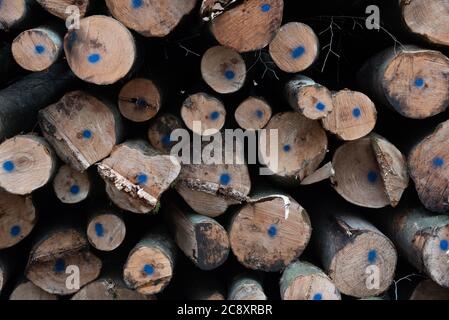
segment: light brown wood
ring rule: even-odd
[[[230,47],[239,52],[245,52],[258,50],[263,48],[269,44],[275,36],[281,25],[284,5],[283,0],[268,0],[264,1],[256,0],[247,0],[225,11],[211,21],[211,31],[219,43],[224,46]]]
[[[287,83],[285,87],[285,95],[290,105],[294,110],[299,112],[306,117],[313,120],[322,119],[328,116],[329,113],[333,111],[332,93],[325,87],[317,83],[311,79],[302,75],[298,75]]]
[[[323,160],[327,151],[328,142],[326,134],[318,122],[308,119],[296,112],[283,112],[274,115],[265,128],[268,131],[266,135],[261,135],[259,142],[259,148],[266,151],[261,153],[264,163],[268,168],[280,182],[291,184],[299,184],[306,177],[315,171]],[[270,130],[278,130],[278,140],[272,141],[270,134]],[[277,145],[277,149],[278,155],[270,154],[271,143]],[[269,159],[277,157],[278,163],[274,161]]]
[[[245,62],[240,54],[233,49],[222,46],[216,46],[207,50],[204,54],[201,61],[201,69],[202,77],[207,84],[215,91],[222,94],[234,93],[242,88],[246,79],[246,71],[247,73]]]
[[[295,261],[287,266],[287,268],[283,271],[280,283],[281,298],[284,300],[341,300],[341,296],[338,290],[327,275],[319,268],[307,262]]]
[[[241,103],[238,107],[235,112],[235,118],[240,127],[246,130],[256,130],[264,128],[266,126],[272,115],[272,111],[271,107],[263,98],[255,97],[249,97]]]
[[[89,176],[87,172],[80,172],[75,170],[67,165],[62,165],[58,170],[53,181],[53,188],[56,195],[61,202],[69,204],[79,203],[87,198],[91,190],[91,182]]]
[[[9,300],[16,300],[23,301],[28,300],[32,301],[39,300],[57,300],[58,296],[47,292],[35,285],[30,281],[26,281],[19,283],[14,289],[9,298]]]
[[[419,119],[427,118],[443,112],[449,104],[449,88],[447,78],[449,70],[449,58],[440,52],[411,46],[405,46],[400,48],[389,48],[371,58],[359,72],[358,79],[361,86],[373,97],[384,105],[389,106],[398,113],[408,118]]]
[[[228,235],[226,231],[218,222],[211,218],[193,213],[187,212],[176,205],[170,204],[165,211],[165,215],[168,219],[174,236],[174,239],[178,246],[191,261],[201,270],[211,270],[215,269],[224,263],[228,257],[230,247]]]
[[[353,91],[346,89],[335,93],[332,95],[333,109],[326,118],[322,119],[322,123],[324,128],[341,139],[347,141],[355,140],[365,136],[373,130],[376,124],[377,118],[377,111],[375,106],[369,97],[360,92]]]
[[[57,61],[61,55],[62,51],[62,37],[55,28],[42,26],[21,32],[13,41],[12,46],[12,51],[15,61],[23,68],[30,71],[42,71],[47,69]]]
[[[402,18],[407,28],[412,32],[420,36],[432,44],[449,46],[449,24],[446,17],[449,15],[449,2],[446,0],[415,0],[411,1],[403,0],[398,0],[402,11]]]
[[[275,272],[283,269],[294,260],[299,257],[309,242],[312,230],[308,214],[293,198],[289,197],[290,200],[289,215],[287,219],[285,217],[285,205],[283,199],[277,198],[246,205],[237,211],[231,222],[229,230],[229,235],[232,251],[242,265],[250,269]],[[271,193],[267,193],[263,192],[262,195],[267,195],[278,194],[277,192]],[[256,197],[260,194],[256,192]]]
[[[21,195],[25,195],[30,193],[37,189],[42,187],[50,181],[56,168],[56,157],[47,142],[41,137],[33,135],[19,135],[5,141],[0,145],[0,162],[2,166],[0,170],[0,187],[10,193]]]
[[[331,162],[328,162],[320,168],[302,180],[301,185],[308,185],[312,184],[317,183],[330,178],[334,176],[335,175],[335,171],[333,167]]]
[[[291,22],[282,26],[270,44],[269,49],[270,56],[278,67],[285,72],[294,73],[303,71],[310,67],[317,59],[319,55],[319,40],[312,28],[305,24],[298,22]]]
[[[146,214],[153,211],[157,213],[160,197],[164,191],[168,189],[180,173],[181,166],[175,157],[167,155],[161,155],[143,140],[136,140],[134,141],[128,141],[115,147],[110,157],[102,161],[98,166],[98,171],[103,179],[106,183],[106,191],[112,202],[120,208],[135,213]]]
[[[196,134],[207,136],[215,134],[224,126],[226,117],[226,111],[222,102],[216,98],[205,93],[198,93],[189,96],[183,103],[181,110],[181,116],[186,126]]]
[[[124,77],[131,71],[136,59],[136,46],[133,36],[129,30],[118,21],[110,17],[99,15],[95,15],[84,18],[80,20],[80,28],[76,30],[72,29],[66,35],[64,41],[64,48],[67,61],[73,72],[81,79],[88,82],[100,85],[105,85],[114,83]]]
[[[119,141],[121,134],[121,121],[115,106],[109,103],[106,103],[87,93],[82,91],[73,91],[64,95],[62,99],[39,112],[39,123],[45,137],[52,145],[59,157],[73,168],[79,171],[84,171],[94,164],[108,156],[111,152],[115,144]]]
[[[2,1],[0,9],[0,30],[8,30],[21,24],[29,18],[31,14],[31,9],[33,2],[32,0],[10,0],[8,1]]]
[[[102,265],[102,261],[89,251],[88,241],[84,235],[72,228],[64,228],[66,229],[54,230],[49,232],[33,246],[29,259],[25,273],[27,278],[39,287],[50,294],[63,295],[74,294],[78,289],[66,286],[67,277],[71,274],[66,274],[66,266],[76,265],[79,269],[80,281],[80,287],[96,279],[99,275]]]
[[[361,206],[371,208],[380,208],[390,205],[394,207],[398,204],[403,193],[408,184],[409,180],[405,158],[395,146],[390,143],[384,138],[378,135],[372,135],[355,141],[344,143],[334,154],[332,162],[335,173],[331,178],[334,188],[343,198],[352,203]]]
[[[431,280],[427,279],[420,282],[415,289],[411,295],[410,300],[449,300],[449,289],[440,286]]]
[[[90,0],[36,0],[36,2],[40,4],[43,8],[52,14],[62,19],[66,19],[70,15],[66,11],[69,6],[76,6],[79,11],[79,15],[81,18],[85,16],[87,10],[90,4]]]
[[[28,236],[33,229],[37,221],[38,216],[32,200],[31,196],[20,196],[11,194],[4,191],[0,191],[0,250],[14,246]]]
[[[260,282],[254,277],[246,275],[241,275],[234,278],[231,283],[229,288],[227,300],[268,300],[265,294],[262,286]]]
[[[128,27],[147,37],[163,37],[169,34],[179,23],[183,17],[191,12],[197,3],[197,0],[144,0],[139,2],[135,2],[118,0],[106,0],[106,3],[113,16]]]
[[[160,152],[164,154],[169,154],[172,148],[178,141],[171,141],[171,135],[174,130],[183,128],[182,120],[175,116],[171,114],[161,114],[160,116],[156,117],[149,127],[148,132],[148,138],[153,148]]]
[[[128,82],[120,91],[118,100],[118,104],[121,114],[126,118],[135,122],[144,122],[154,117],[161,107],[161,95],[158,88],[151,79],[137,78]]]
[[[164,233],[156,233],[152,232],[143,238],[131,251],[124,267],[123,277],[127,285],[138,292],[145,295],[152,295],[161,292],[170,282],[173,275],[175,264],[175,245],[171,239]]]
[[[410,175],[414,182],[416,190],[421,201],[426,208],[434,212],[445,213],[449,211],[449,190],[448,186],[449,168],[447,164],[449,160],[447,153],[449,145],[449,121],[445,121],[438,126],[433,133],[423,139],[413,148],[408,157],[408,163]]]
[[[92,246],[101,251],[112,251],[118,248],[124,240],[126,235],[126,227],[125,223],[119,214],[112,209],[103,209],[92,214],[87,225],[87,238]]]

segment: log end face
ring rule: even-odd
[[[89,222],[87,229],[87,236],[90,243],[97,249],[103,251],[112,251],[119,247],[122,243],[125,237],[126,233],[126,227],[124,222],[117,214],[108,213],[96,215],[93,219],[92,218]]]
[[[422,251],[424,266],[426,272],[432,279],[434,281],[441,286],[449,288],[449,225],[436,229],[431,236],[427,238]]]
[[[264,99],[255,97],[249,97],[239,105],[235,112],[235,118],[240,127],[246,130],[256,130],[264,128],[270,120],[272,115],[272,111],[271,107]]]
[[[80,172],[73,169],[69,165],[65,165],[60,167],[53,181],[53,187],[56,195],[61,202],[69,204],[79,203],[86,199],[89,194],[91,187],[90,179],[87,172]]]
[[[315,275],[308,275],[300,276],[296,277],[286,289],[283,294],[282,297],[283,300],[341,300],[341,296],[338,290],[329,278],[323,275],[313,274]]]
[[[196,244],[197,250],[196,254],[197,266],[203,270],[211,270],[217,268],[225,262],[228,256],[230,248],[228,234],[221,225],[214,221],[204,221],[206,222],[199,223],[195,225]]]

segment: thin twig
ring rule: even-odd
[[[425,277],[419,274],[412,273],[412,274],[407,275],[397,280],[393,280],[393,281],[395,288],[395,300],[398,300],[398,291],[397,293],[398,287],[398,283],[404,280],[413,281],[409,278],[413,276]]]
[[[192,54],[196,56],[200,57],[200,54],[197,53],[189,49],[181,44],[178,44],[178,46],[186,51],[186,56],[189,56],[187,55]]]

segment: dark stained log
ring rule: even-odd
[[[445,111],[449,103],[449,89],[447,77],[449,70],[449,58],[440,52],[411,46],[389,48],[371,58],[359,72],[358,79],[359,83],[371,96],[384,105],[390,106],[394,110],[403,116],[415,119],[427,118]]]
[[[148,138],[150,143],[153,148],[160,152],[164,154],[169,154],[172,148],[176,143],[176,141],[171,141],[171,135],[175,129],[183,129],[183,123],[181,119],[171,114],[166,113],[160,115],[153,120],[149,127],[148,132]]]
[[[13,76],[18,67],[13,57],[10,44],[5,42],[0,42],[0,87],[13,79]]]
[[[449,289],[440,286],[431,280],[427,279],[420,282],[411,295],[410,300],[449,300]]]
[[[341,296],[340,293],[331,280],[322,270],[308,262],[296,261],[287,266],[287,267],[283,272],[280,281],[281,298],[284,300],[341,300]]]

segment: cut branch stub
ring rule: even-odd
[[[42,71],[47,69],[58,60],[62,52],[62,46],[63,44],[62,37],[57,30],[50,27],[40,27],[27,30],[21,33],[13,40],[12,47],[12,51],[15,61],[23,68],[30,71]]]
[[[62,165],[59,169],[53,181],[53,188],[57,197],[61,202],[70,204],[79,203],[87,198],[91,190],[91,182],[89,176],[87,172],[80,172],[75,170],[67,165]]]
[[[285,95],[291,107],[302,114],[306,117],[313,120],[321,119],[327,117],[329,113],[333,111],[332,93],[325,87],[317,83],[313,80],[307,77],[300,75],[289,81],[285,87]]]
[[[268,169],[280,182],[291,184],[299,184],[302,179],[315,171],[323,160],[327,151],[328,142],[326,134],[318,122],[309,119],[296,112],[283,112],[273,116],[266,127],[266,134],[261,135],[259,141],[259,147],[261,158]],[[277,129],[277,136],[272,136],[271,131],[276,132]]]
[[[106,0],[106,4],[113,16],[129,28],[147,37],[163,37],[169,34],[179,23],[183,17],[191,12],[197,3],[197,0],[150,0],[134,1],[112,0]]]
[[[230,47],[239,52],[247,52],[261,49],[268,45],[275,36],[281,25],[284,5],[283,0],[268,0],[264,1],[256,0],[248,0],[237,4],[212,20],[211,25],[211,31],[219,43],[224,46]]]
[[[402,13],[402,18],[406,26],[411,32],[420,36],[430,43],[432,44],[449,46],[449,24],[447,18],[449,14],[449,4],[447,1],[435,0],[415,0],[411,1],[403,0],[399,0]]]
[[[29,194],[48,183],[52,177],[56,169],[56,157],[47,142],[41,137],[30,135],[20,135],[7,140],[0,145],[0,187],[9,192],[14,194],[23,195]]]
[[[73,294],[79,290],[74,287],[69,288],[66,284],[67,277],[66,270],[67,266],[75,265],[79,268],[80,282],[80,287],[94,280],[99,276],[102,265],[102,261],[89,251],[88,241],[84,235],[72,228],[67,229],[53,230],[44,235],[44,237],[33,246],[25,273],[27,278],[39,287],[50,294],[63,295]]]
[[[282,199],[276,198],[255,203],[247,204],[236,213],[232,220],[229,230],[229,235],[232,251],[237,258],[245,267],[256,270],[260,270],[270,272],[276,272],[283,269],[294,260],[299,257],[306,247],[309,241],[311,235],[312,229],[308,214],[295,200],[289,197],[290,201],[289,216],[286,220],[284,203]]]
[[[334,188],[343,198],[352,203],[361,206],[371,208],[380,208],[390,205],[394,207],[398,204],[403,192],[408,185],[409,179],[407,171],[406,161],[404,157],[397,148],[381,136],[372,134],[368,137],[347,143],[341,146],[335,153],[332,162],[335,173],[331,178]]]
[[[359,72],[358,80],[362,87],[381,103],[388,106],[405,117],[417,119],[427,118],[445,111],[449,103],[449,88],[448,84],[449,58],[440,52],[409,46],[399,48],[390,48],[371,58]]]
[[[136,58],[136,45],[133,36],[129,30],[118,21],[110,17],[99,15],[95,15],[80,19],[80,29],[71,29],[64,38],[64,48],[67,61],[73,72],[81,79],[88,82],[100,85],[112,84],[126,76],[131,70],[134,65]]]
[[[110,157],[102,161],[98,166],[98,170],[101,176],[106,183],[106,191],[112,202],[122,209],[136,213],[147,214],[157,208],[161,194],[170,187],[171,183],[177,178],[181,169],[181,166],[175,157],[167,155],[161,155],[157,152],[145,142],[140,140],[136,141],[128,141],[115,147]]]
[[[70,16],[74,14],[79,14],[79,17],[84,17],[89,6],[91,0],[36,0],[36,2],[40,4],[43,8],[55,16],[65,20]],[[66,9],[71,6],[75,6],[78,8],[78,12]]]
[[[262,98],[256,97],[249,97],[239,105],[235,112],[235,118],[240,127],[246,130],[256,130],[264,128],[266,126],[272,115],[272,109],[270,105]]]
[[[449,211],[449,167],[447,164],[449,161],[448,151],[449,145],[449,120],[440,124],[433,133],[425,138],[415,146],[408,156],[408,163],[410,175],[414,182],[416,190],[421,201],[426,208],[432,211],[441,213],[445,213]]]
[[[84,171],[92,165],[105,158],[111,153],[113,146],[117,143],[120,136],[121,121],[118,112],[114,106],[104,103],[93,96],[87,93],[80,91],[76,91],[65,94],[62,99],[55,104],[49,106],[39,112],[39,123],[45,137],[52,145],[55,149],[59,157],[73,168],[79,171]]]
[[[328,131],[335,135],[340,139],[347,141],[355,140],[365,136],[373,130],[376,124],[377,118],[377,110],[370,98],[362,93],[345,89],[335,93],[332,95],[333,109],[322,121],[323,127]]]
[[[331,280],[321,269],[307,262],[295,261],[287,266],[287,267],[283,272],[280,281],[280,291],[282,300],[341,300],[341,296],[340,293]]]
[[[183,128],[182,120],[175,116],[171,114],[163,114],[154,119],[154,120],[151,124],[148,131],[148,137],[149,141],[153,148],[160,152],[164,154],[169,154],[172,148],[178,141],[171,141],[171,135],[174,130],[181,129]]]
[[[129,287],[144,295],[151,295],[159,293],[169,284],[172,278],[175,266],[176,250],[176,246],[169,236],[164,233],[157,232],[152,232],[144,237],[131,251],[124,266],[123,275],[124,280]]]
[[[293,73],[300,72],[310,67],[317,59],[319,55],[319,40],[316,34],[308,25],[297,22],[291,22],[282,26],[273,40],[270,44],[269,49],[270,56],[278,67],[285,72]]]
[[[33,229],[37,221],[37,213],[32,201],[31,196],[21,196],[10,194],[4,191],[0,191],[0,249],[3,249],[11,247],[15,245],[25,238]]]
[[[121,114],[128,119],[135,122],[143,122],[153,118],[157,113],[161,106],[161,95],[159,90],[152,80],[142,78],[138,78],[130,81],[121,89],[118,100],[118,104]]]
[[[239,53],[232,49],[222,46],[215,46],[206,51],[202,58],[201,65],[201,69],[202,77],[207,84],[216,92],[223,94],[233,93],[241,89],[245,82],[247,72],[245,62]]]

